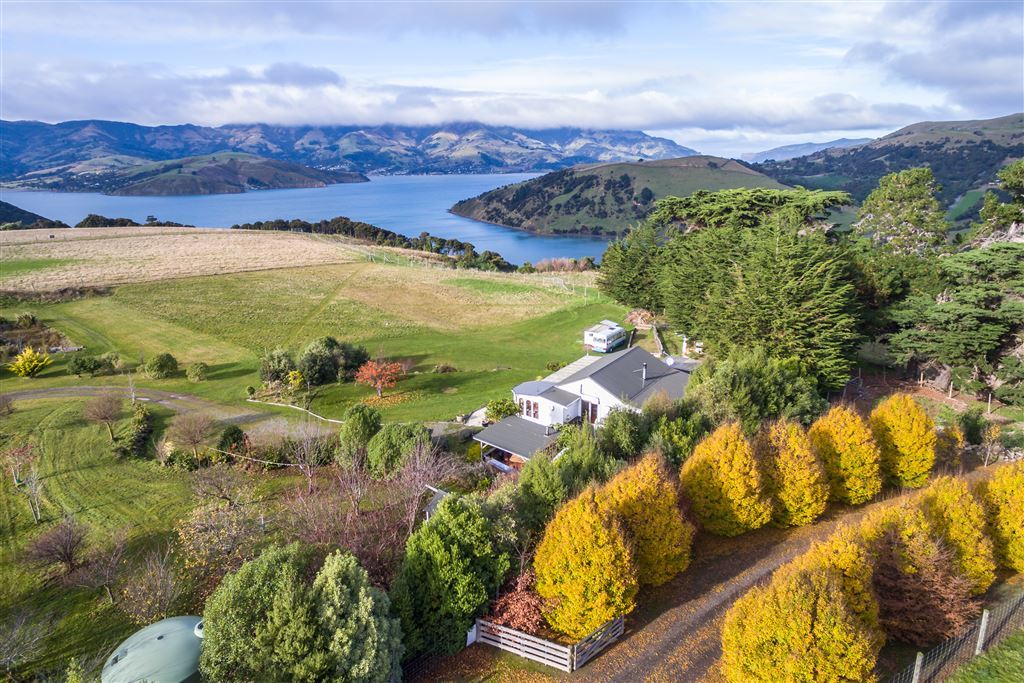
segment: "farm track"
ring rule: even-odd
[[[323,300],[315,305],[295,326],[287,341],[288,346],[294,345],[299,338],[300,334],[305,327],[323,313],[337,298],[353,278],[358,275],[366,269],[367,264],[363,263],[354,267],[350,273],[340,280],[334,288],[324,296]]]

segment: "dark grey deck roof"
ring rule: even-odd
[[[510,416],[486,428],[474,436],[475,440],[507,452],[526,458],[545,448],[557,438],[557,433],[552,429],[550,434],[545,434],[545,426],[533,422],[518,416]]]
[[[609,354],[560,382],[559,385],[565,386],[588,378],[616,397],[638,406],[655,393],[665,392],[671,399],[677,399],[683,396],[690,377],[689,373],[679,368],[673,368],[639,347],[633,347],[629,349]],[[647,380],[643,381],[642,372],[643,363],[647,364]]]

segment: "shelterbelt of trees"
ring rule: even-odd
[[[300,219],[285,220],[281,219],[232,225],[231,229],[288,231],[330,235],[342,235],[384,246],[403,248],[443,255],[453,259],[457,267],[506,272],[515,270],[515,266],[504,259],[501,255],[489,250],[478,253],[472,243],[438,237],[425,232],[413,238],[370,224],[339,216],[334,218],[311,223]]]
[[[713,357],[722,358],[741,347],[763,346],[771,357],[794,360],[823,393],[843,387],[858,360],[907,369],[945,388],[952,382],[956,389],[1018,405],[1024,403],[1024,194],[1024,160],[1000,170],[1000,193],[988,192],[978,221],[965,233],[952,234],[936,198],[938,188],[929,168],[914,168],[885,176],[863,204],[852,232],[833,231],[826,210],[850,202],[846,193],[805,190],[740,189],[697,193],[685,199],[671,197],[659,201],[649,220],[609,247],[602,259],[601,287],[619,302],[665,314],[675,331],[702,341]]]

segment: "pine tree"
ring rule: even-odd
[[[795,526],[809,524],[819,517],[827,508],[829,489],[824,468],[812,450],[810,440],[806,432],[799,424],[785,420],[779,420],[766,427],[758,437],[756,449],[765,474],[766,490],[773,500],[773,519],[779,526]]]
[[[597,499],[600,507],[607,513],[620,519],[633,544],[638,582],[645,585],[661,585],[689,566],[695,529],[680,513],[677,487],[661,456],[651,453],[643,457],[635,464],[620,472],[599,490]]]
[[[881,455],[881,467],[887,481],[891,485],[915,488],[923,486],[927,481],[935,462],[936,440],[935,425],[918,403],[906,394],[894,394],[882,401],[870,414],[869,425]]]
[[[944,214],[935,195],[938,190],[931,168],[919,167],[889,174],[881,178],[878,187],[868,195],[861,207],[858,222],[853,226],[856,233],[870,237],[875,244],[896,253],[922,253],[943,243],[947,229]]]
[[[657,285],[661,249],[656,230],[652,225],[646,223],[630,230],[624,239],[609,246],[602,259],[599,281],[600,288],[615,300],[627,306],[655,311],[661,309],[660,294]]]
[[[854,613],[842,588],[842,579],[834,569],[812,570],[780,570],[768,586],[753,589],[734,604],[727,613],[722,632],[722,663],[726,679],[732,683],[744,683],[786,681],[870,681],[882,641]]]
[[[583,638],[612,618],[629,613],[634,609],[638,586],[632,550],[621,522],[599,509],[593,489],[587,489],[576,498],[562,506],[548,526],[534,558],[537,593],[547,601],[545,617],[552,628],[572,638]]]
[[[542,530],[553,515],[555,510],[567,497],[567,492],[558,467],[547,454],[537,453],[521,470],[518,481],[519,493],[517,500],[517,515],[526,523],[529,528],[538,531]]]
[[[972,593],[978,595],[984,593],[995,580],[995,561],[993,544],[986,532],[984,508],[972,494],[965,481],[952,477],[941,477],[936,479],[920,494],[919,505],[934,532],[951,549],[957,570],[970,581]]]
[[[738,422],[724,424],[698,444],[693,454],[683,465],[680,476],[682,490],[692,504],[693,511],[705,529],[719,535],[734,536],[763,526],[771,519],[771,501],[765,494],[761,475],[750,444],[744,436]]]
[[[1024,493],[1024,461],[998,466],[989,481],[982,482],[979,486],[982,500],[985,504],[989,529],[993,539],[997,556],[1002,565],[1017,572],[1024,572]]]
[[[858,504],[869,500],[881,490],[880,453],[869,428],[862,418],[849,406],[837,405],[813,424],[808,432],[813,449],[823,464],[829,479],[832,497],[847,504]]]

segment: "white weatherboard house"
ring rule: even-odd
[[[645,401],[656,394],[663,393],[672,399],[682,398],[689,380],[692,366],[681,367],[667,364],[641,348],[635,347],[603,356],[585,356],[542,380],[525,382],[512,389],[513,398],[520,410],[518,415],[506,418],[474,435],[484,455],[518,469],[536,453],[549,447],[557,437],[557,430],[561,425],[581,421],[598,426],[613,409],[625,409],[639,411]]]

